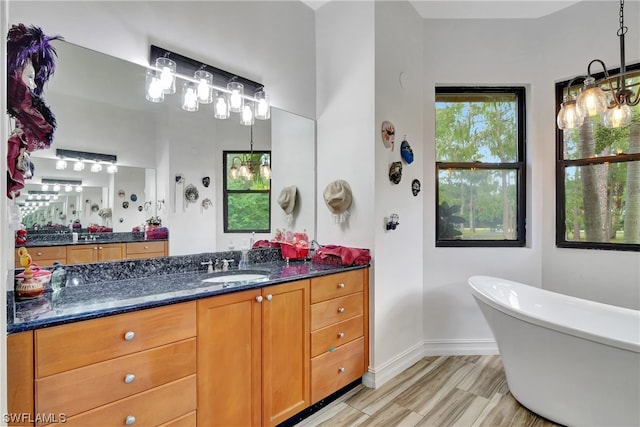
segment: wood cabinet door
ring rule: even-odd
[[[7,336],[7,403],[8,413],[3,421],[8,423],[9,426],[33,426],[34,415],[34,358],[33,331],[27,331],[19,333],[11,334]]]
[[[97,261],[108,261],[121,260],[125,258],[125,244],[102,244],[98,246],[98,256]]]
[[[262,288],[262,353],[263,425],[268,426],[276,425],[303,410],[310,404],[310,367],[310,328],[309,324],[310,288],[309,279]]]
[[[69,264],[88,263],[95,262],[97,258],[97,245],[90,244],[90,245],[67,246],[67,263]]]
[[[261,422],[261,342],[262,305],[260,289],[256,289],[198,300],[197,305],[197,345],[198,351],[197,362],[198,394],[197,417],[199,426],[259,426]]]

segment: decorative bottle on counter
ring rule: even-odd
[[[66,272],[61,263],[56,260],[53,264],[53,267],[51,283],[52,289],[54,292],[59,290],[66,285]]]

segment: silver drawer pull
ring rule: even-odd
[[[345,312],[345,308],[341,307],[337,309],[338,313],[343,313]]]
[[[129,341],[133,340],[135,336],[135,332],[131,331],[129,331],[125,333],[124,338],[125,340]]]
[[[344,283],[339,283],[337,287],[342,289],[343,288],[345,287]]]
[[[257,296],[256,299],[257,302],[261,303],[263,301],[263,297],[261,296]]]
[[[345,372],[345,368],[344,367],[340,367],[338,370],[339,373],[341,373]]]
[[[134,416],[130,415],[128,416],[127,416],[125,420],[125,424],[128,426],[132,425],[136,422],[136,418]]]
[[[127,374],[124,379],[125,383],[129,384],[133,382],[135,379],[135,375],[133,374]]]
[[[345,335],[344,332],[339,332],[338,334],[338,338],[344,338]]]

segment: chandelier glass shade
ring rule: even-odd
[[[609,128],[617,128],[631,124],[632,114],[631,107],[639,104],[640,100],[638,87],[640,87],[640,77],[632,77],[631,73],[627,72],[625,61],[625,35],[629,29],[624,25],[624,0],[620,0],[619,19],[620,26],[617,33],[620,46],[620,72],[611,76],[605,64],[601,59],[594,59],[588,64],[586,76],[578,76],[571,80],[567,86],[566,94],[557,117],[557,124],[559,129],[571,129],[579,127],[583,124],[585,118],[590,117],[600,116],[602,125]],[[591,66],[595,63],[600,64],[604,71],[603,78],[597,79],[591,74]],[[572,84],[578,80],[583,80],[583,85],[576,99],[571,93]]]
[[[151,45],[150,49],[149,68],[146,73],[145,82],[145,97],[149,102],[156,103],[164,102],[167,95],[175,93],[176,80],[183,80],[182,86],[181,106],[183,110],[191,112],[199,111],[199,104],[213,104],[213,116],[218,119],[228,119],[234,112],[238,115],[242,124],[249,126],[255,123],[255,119],[264,120],[270,120],[270,100],[262,84],[211,66],[156,46]]]

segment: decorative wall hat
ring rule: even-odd
[[[341,223],[345,222],[349,214],[349,209],[352,202],[352,192],[350,186],[346,180],[335,180],[327,185],[323,193],[325,203],[332,214],[336,223]]]
[[[389,172],[389,178],[392,183],[397,184],[401,181],[402,175],[402,164],[400,161],[396,161],[391,164]]]
[[[293,222],[293,212],[295,208],[297,192],[297,188],[294,184],[283,188],[278,198],[278,203],[285,213],[286,215],[286,221],[290,226]]]
[[[405,138],[401,143],[401,156],[404,161],[408,164],[410,164],[413,162],[414,158],[413,152],[411,147],[407,141],[406,140],[406,136]]]

